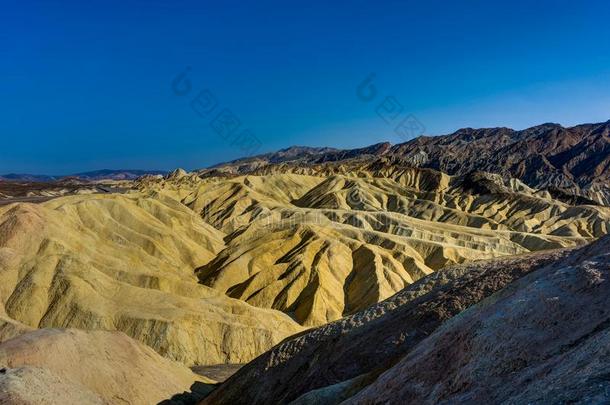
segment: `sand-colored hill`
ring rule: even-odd
[[[116,332],[51,329],[43,329],[24,334],[0,344],[0,363],[3,367],[0,373],[0,404],[46,404],[67,405],[98,404],[155,404],[179,394],[193,392],[204,394],[210,390],[212,381],[196,375],[183,365],[164,358],[148,347],[131,339],[122,333]]]
[[[608,308],[610,293],[610,238],[606,237],[589,246],[499,259],[449,267],[424,278],[391,298],[356,314],[288,340],[248,364],[204,400],[203,404],[263,403],[324,404],[351,403],[425,403],[606,403],[610,386],[607,378],[609,335]]]
[[[7,320],[1,333],[9,337],[21,332],[21,325],[28,328],[53,327],[118,330],[147,345],[164,356],[191,366],[247,362],[304,327],[320,326],[362,310],[393,295],[435,271],[461,263],[584,244],[607,233],[610,226],[610,208],[591,205],[575,205],[555,199],[547,192],[530,188],[517,180],[479,172],[454,177],[434,170],[401,165],[384,158],[373,161],[333,162],[303,167],[277,165],[246,176],[198,174],[177,170],[165,177],[149,176],[135,183],[140,191],[127,194],[83,195],[58,198],[41,204],[14,204],[0,208],[0,296],[5,307]]]
[[[141,188],[178,198],[218,230],[226,234],[224,247],[214,259],[197,270],[201,283],[259,307],[282,310],[305,326],[318,326],[354,313],[391,296],[424,276],[449,265],[477,260],[581,244],[606,234],[610,228],[610,208],[590,205],[572,205],[555,199],[547,193],[533,189],[515,179],[504,179],[497,175],[478,172],[463,176],[451,176],[437,171],[398,165],[386,158],[371,162],[327,163],[302,167],[278,165],[268,166],[252,175],[240,176],[208,175],[202,178],[192,175],[143,182]]]
[[[31,331],[36,329],[10,318],[5,312],[3,307],[0,307],[0,343],[15,337]]]
[[[298,324],[282,313],[253,307],[198,283],[194,269],[210,261],[224,246],[224,234],[207,224],[197,215],[176,200],[158,194],[75,196],[59,198],[40,205],[16,204],[0,208],[0,295],[8,316],[32,328],[53,327],[118,330],[151,347],[160,354],[188,365],[196,364],[239,363],[248,361],[286,337],[301,330]]]

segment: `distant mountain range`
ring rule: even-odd
[[[163,171],[149,170],[113,170],[105,169],[101,170],[93,171],[61,176],[42,175],[22,174],[13,174],[0,175],[0,180],[20,182],[51,182],[66,179],[75,179],[85,181],[116,180],[133,180],[144,175],[155,175],[159,174],[164,175],[168,172]]]
[[[519,179],[531,187],[553,190],[557,193],[567,193],[583,197],[610,206],[610,121],[602,123],[585,124],[567,128],[558,124],[548,123],[521,130],[507,128],[461,129],[449,135],[437,136],[423,136],[401,144],[380,143],[368,147],[349,150],[322,148],[292,147],[280,151],[238,160],[214,166],[211,170],[240,174],[252,173],[273,165],[308,166],[331,162],[341,162],[351,160],[370,160],[385,156],[397,163],[438,170],[453,175],[463,175],[477,171],[491,172]]]
[[[360,160],[372,161],[383,156],[398,164],[438,170],[451,175],[464,175],[474,172],[489,172],[519,179],[531,187],[548,190],[555,195],[567,194],[581,197],[606,205],[610,205],[610,121],[602,123],[584,124],[566,128],[558,124],[548,123],[521,130],[514,130],[506,127],[477,129],[465,128],[448,135],[419,137],[408,142],[395,145],[386,142],[356,149],[345,150],[327,147],[294,146],[274,152],[218,164],[199,172],[204,173],[222,172],[236,174],[248,174],[275,166],[309,166],[327,163]],[[132,180],[147,174],[168,174],[163,171],[131,170],[100,170],[64,176],[9,174],[0,176],[0,180],[38,182],[49,182],[66,179],[73,179],[85,181],[114,180]]]

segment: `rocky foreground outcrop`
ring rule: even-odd
[[[607,375],[610,358],[610,237],[605,237],[589,246],[475,263],[447,268],[423,279],[391,298],[357,314],[306,333],[282,343],[247,365],[204,400],[202,404],[316,403],[321,404],[354,403],[426,403],[604,403],[610,400],[610,381]]]
[[[574,253],[566,259],[545,267],[517,281],[493,296],[450,320],[372,384],[348,401],[352,403],[384,403],[400,401],[404,403],[529,403],[607,403],[610,399],[610,380],[607,375],[610,364],[610,238],[606,238],[598,243]]]

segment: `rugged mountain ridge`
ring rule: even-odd
[[[446,136],[421,138],[392,148],[392,154],[415,162],[417,156],[420,161],[419,166],[435,168],[451,174],[465,174],[472,171],[486,171],[517,178],[529,185],[540,189],[550,187],[568,190],[575,188],[578,193],[599,203],[609,204],[610,170],[610,121],[604,123],[586,124],[565,128],[557,124],[545,124],[519,131],[504,128],[482,129],[463,129]]]
[[[309,154],[298,154],[298,158],[292,158],[291,154],[272,153],[215,166],[216,170],[244,174],[259,170],[265,166],[281,163],[294,166],[305,166],[332,161],[338,162],[353,159],[372,159],[382,156],[392,156],[397,161],[417,167],[436,169],[451,175],[464,175],[476,171],[497,173],[507,178],[517,178],[529,186],[539,189],[556,189],[568,194],[584,197],[599,204],[610,205],[610,121],[604,123],[586,124],[565,128],[558,124],[543,124],[523,130],[515,130],[508,128],[461,129],[449,135],[435,136],[422,136],[408,142],[392,146],[386,143],[353,150],[325,151],[320,148]]]

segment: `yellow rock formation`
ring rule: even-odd
[[[194,374],[185,366],[162,357],[150,348],[133,340],[119,332],[44,329],[27,333],[0,344],[0,362],[3,366],[0,382],[0,403],[23,404],[154,404],[182,393],[196,390],[203,393],[213,381]]]
[[[255,175],[235,176],[212,176],[201,179],[191,176],[176,180],[167,179],[142,184],[142,188],[177,198],[196,212],[208,223],[225,234],[225,247],[208,263],[196,271],[203,284],[259,307],[276,309],[288,313],[303,326],[318,326],[353,313],[394,294],[423,276],[450,264],[582,244],[608,233],[610,226],[610,208],[597,206],[572,206],[553,199],[514,179],[503,180],[498,174],[478,173],[463,177],[453,177],[430,169],[402,168],[393,165],[374,167],[327,165],[304,167],[286,167],[275,165],[263,169]]]
[[[280,312],[256,308],[198,283],[193,270],[213,259],[223,246],[223,235],[178,201],[159,195],[124,194],[63,197],[40,205],[24,204],[9,205],[0,209],[0,295],[9,317],[32,328],[53,327],[118,330],[150,346],[162,355],[189,365],[196,364],[241,363],[250,360],[284,338],[301,330],[298,324]]]

